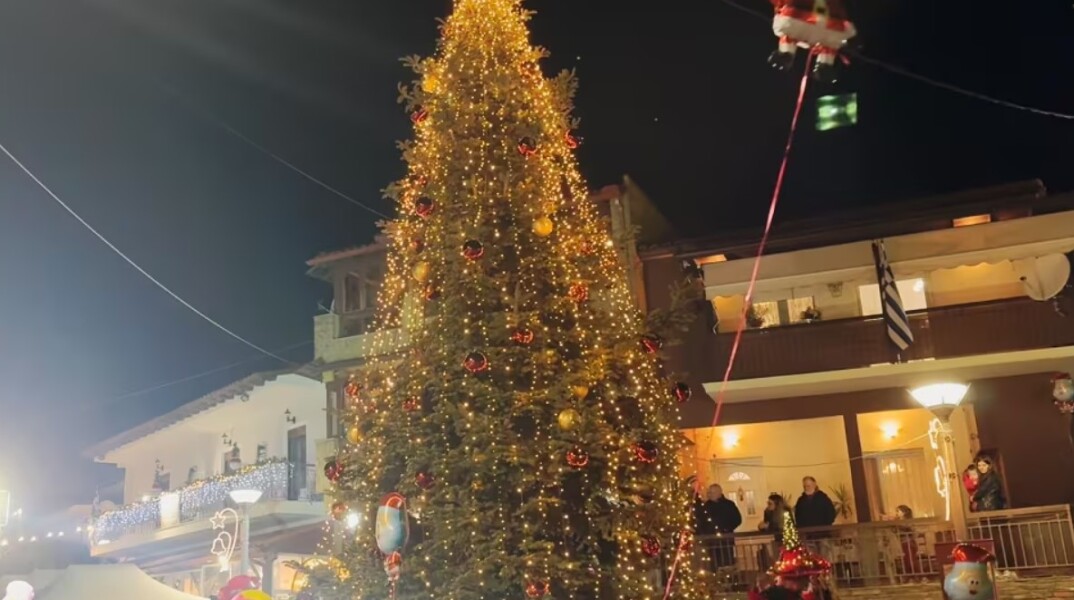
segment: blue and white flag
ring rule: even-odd
[[[912,332],[891,267],[888,261],[886,250],[883,240],[875,240],[872,245],[879,287],[882,312],[889,339],[900,351],[905,351],[914,341]]]

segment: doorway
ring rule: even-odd
[[[710,461],[709,481],[720,484],[724,492],[724,496],[734,501],[742,517],[742,523],[736,532],[756,531],[763,517],[768,495],[766,475],[762,457],[754,458],[739,458],[724,460],[714,459]]]
[[[307,474],[307,447],[306,428],[304,425],[287,430],[287,456],[289,465],[288,500],[293,501],[303,499],[308,499]]]

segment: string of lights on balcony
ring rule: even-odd
[[[268,493],[275,489],[286,489],[289,479],[290,464],[282,460],[273,460],[266,462],[242,467],[236,473],[204,479],[165,493],[179,496],[180,519],[185,521],[198,516],[204,508],[223,505],[233,489],[252,489]],[[161,514],[161,504],[158,498],[151,498],[121,507],[103,514],[95,520],[92,538],[97,545],[103,544],[123,534],[147,525],[159,525]]]

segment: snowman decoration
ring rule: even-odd
[[[816,80],[830,83],[835,81],[835,62],[839,51],[856,33],[855,27],[849,19],[842,0],[771,0],[775,8],[773,31],[779,39],[778,49],[769,57],[771,67],[781,71],[788,69],[793,64],[797,48],[813,49],[818,54],[813,69],[813,76]]]
[[[956,546],[952,553],[954,564],[953,568],[944,580],[943,588],[948,600],[994,600],[994,586],[989,574],[989,563],[995,559],[988,551],[978,545],[962,543]]]

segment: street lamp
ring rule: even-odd
[[[962,402],[968,390],[968,385],[957,383],[938,383],[914,388],[909,392],[922,407],[927,409],[936,417],[932,426],[938,434],[943,452],[943,460],[939,463],[945,472],[944,491],[949,511],[949,517],[955,530],[956,541],[968,540],[968,530],[964,505],[961,493],[957,493],[958,487],[958,474],[954,471],[955,459],[954,433],[950,423],[950,417]]]
[[[250,542],[250,508],[262,497],[262,491],[254,489],[240,489],[233,490],[228,494],[232,500],[242,508],[243,518],[243,527],[241,551],[241,573],[245,575],[250,573],[251,569],[249,552]]]

